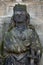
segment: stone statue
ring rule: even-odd
[[[37,34],[37,33],[33,25],[30,24],[30,16],[27,12],[26,7],[27,6],[18,4],[14,6],[13,11],[14,11],[13,15],[11,19],[11,23],[9,24],[9,28],[7,32],[5,32],[5,35],[1,44],[0,49],[1,50],[0,54],[0,58],[2,61],[0,63],[3,63],[0,65],[31,65],[38,64],[40,59],[42,55],[42,49],[39,37]]]

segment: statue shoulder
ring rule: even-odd
[[[29,28],[35,31],[35,27],[31,24],[29,24]]]
[[[32,36],[36,37],[35,36],[37,37],[35,38],[39,38],[38,34],[35,28],[31,23],[29,26],[29,29],[33,30],[32,31]]]
[[[29,27],[32,31],[32,37],[33,35],[35,40],[35,36],[36,38],[37,39],[39,40],[39,36],[34,26],[30,24]]]

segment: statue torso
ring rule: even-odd
[[[23,52],[29,49],[28,47],[30,44],[30,38],[32,35],[32,30],[30,29],[25,29],[24,31],[20,32],[18,29],[14,28],[8,33],[7,34],[5,37],[5,49],[8,49],[6,50],[18,53]]]

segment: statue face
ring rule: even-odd
[[[16,27],[20,29],[18,30],[24,30],[26,27],[26,12],[24,11],[15,11],[14,14],[14,19],[16,23]]]
[[[26,19],[26,12],[24,11],[15,11],[14,16],[14,20],[17,22],[24,22]]]

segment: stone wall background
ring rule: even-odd
[[[37,32],[40,38],[40,40],[42,44],[43,47],[43,0],[22,0],[24,1],[19,4],[25,4],[27,6],[27,10],[30,15],[30,20],[31,24],[33,24],[34,25]],[[17,4],[16,0],[0,0],[0,39],[1,41],[3,32],[2,31],[4,21],[6,23],[6,27],[4,28],[7,28],[8,27],[8,23],[10,23],[10,20],[13,13],[13,8],[15,5],[16,4]],[[6,30],[7,29],[5,29],[5,30]]]

